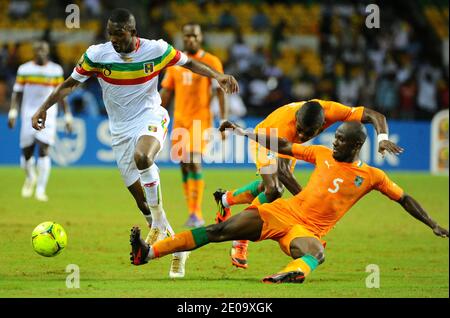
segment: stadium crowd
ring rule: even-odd
[[[204,32],[211,35],[206,37],[205,48],[223,59],[226,73],[232,74],[239,80],[241,89],[239,100],[230,100],[231,103],[240,103],[246,106],[248,115],[265,116],[279,106],[295,101],[316,98],[338,101],[349,106],[364,105],[378,110],[391,118],[429,120],[438,110],[448,108],[449,103],[448,62],[443,55],[442,42],[448,39],[448,3],[437,1],[422,1],[416,2],[400,1],[396,4],[382,3],[380,29],[369,29],[365,25],[367,3],[347,1],[304,1],[300,4],[295,1],[279,1],[275,4],[263,1],[154,1],[142,0],[135,3],[130,9],[140,15],[147,15],[146,19],[138,18],[141,23],[138,28],[144,37],[163,38],[174,44],[183,23],[194,21],[202,24]],[[4,1],[2,13],[10,24],[0,24],[0,31],[4,31],[18,21],[33,21],[33,8],[39,7],[41,18],[48,19],[42,36],[52,43],[52,59],[64,66],[65,71],[68,76],[77,60],[72,56],[67,57],[67,50],[55,48],[59,45],[52,35],[52,21],[65,6],[73,2],[81,6],[82,26],[85,21],[94,21],[95,42],[105,41],[104,21],[117,2],[96,0],[64,1],[43,0],[35,1]],[[18,65],[23,62],[23,42],[10,43],[0,43],[0,111],[6,112]],[[101,116],[105,114],[99,86],[95,80],[90,80],[82,88],[68,98],[74,115]],[[224,34],[231,35],[232,41],[225,47],[216,47],[215,42]],[[293,40],[304,37],[312,40],[312,45],[297,46]],[[265,36],[266,41],[253,41],[259,35]],[[402,5],[408,5],[409,10],[401,10]],[[87,43],[81,48],[80,53],[91,43]]]

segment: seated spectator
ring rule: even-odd
[[[8,13],[11,18],[17,20],[25,18],[29,15],[31,9],[31,5],[30,1],[24,0],[13,0],[15,1],[10,1],[8,9]]]
[[[393,70],[388,70],[379,80],[377,84],[375,102],[378,110],[382,113],[387,117],[392,117],[395,115],[395,111],[398,104],[398,91],[396,79],[396,74]]]
[[[338,101],[343,104],[350,106],[356,106],[358,101],[361,87],[361,81],[356,77],[355,73],[355,69],[348,66],[345,67],[344,76],[340,78],[338,78],[337,83],[337,93]]]
[[[417,78],[418,84],[418,90],[417,107],[418,105],[417,119],[426,120],[430,120],[438,110],[437,89],[437,84],[440,79],[440,71],[428,63],[426,63],[420,67]]]
[[[251,21],[252,27],[254,31],[259,32],[267,30],[270,26],[270,21],[266,15],[260,7],[258,7],[257,10],[253,16]]]
[[[411,76],[403,82],[400,86],[399,91],[399,118],[407,120],[413,120],[415,116],[416,101],[417,93],[417,85],[414,76]]]
[[[238,27],[238,23],[236,17],[229,11],[231,10],[225,10],[219,17],[218,26],[219,28],[224,29],[234,29]]]

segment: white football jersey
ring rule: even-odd
[[[184,53],[175,49],[163,40],[150,40],[138,38],[136,48],[133,52],[126,54],[120,54],[115,51],[111,42],[90,46],[80,59],[71,76],[76,80],[82,82],[86,80],[91,76],[96,76],[102,88],[103,98],[110,121],[110,129],[114,145],[136,133],[151,117],[155,109],[161,107],[161,99],[157,89],[158,75],[164,68],[173,65],[184,65],[188,59]]]
[[[53,62],[49,61],[44,65],[37,65],[34,61],[30,61],[19,66],[16,78],[16,81],[13,87],[13,92],[22,92],[23,96],[21,108],[21,114],[22,120],[30,120],[33,115],[52,92],[56,86],[64,81],[63,74],[63,70],[61,66]],[[54,120],[58,111],[57,107],[51,107],[47,113],[47,119]]]

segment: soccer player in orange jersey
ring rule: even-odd
[[[182,67],[175,66],[168,69],[162,82],[162,88],[160,92],[162,100],[162,106],[167,108],[174,94],[175,96],[174,121],[172,137],[173,149],[172,157],[180,161],[184,194],[188,207],[189,217],[185,225],[189,227],[196,227],[204,225],[201,206],[204,188],[204,181],[202,176],[201,157],[205,149],[205,133],[212,125],[213,116],[210,107],[210,102],[214,90],[217,95],[219,103],[221,123],[227,118],[227,110],[223,90],[213,81],[209,78],[198,75]],[[195,23],[188,23],[182,28],[185,53],[191,58],[206,64],[217,71],[223,74],[223,65],[216,56],[204,51],[201,47],[203,37],[200,25]]]
[[[357,121],[364,123],[372,123],[378,135],[379,152],[383,153],[387,151],[394,154],[398,154],[404,150],[388,140],[388,128],[385,116],[375,111],[365,107],[349,107],[336,102],[314,99],[312,100],[292,103],[279,108],[272,113],[255,127],[255,132],[259,131],[269,135],[271,129],[276,129],[278,136],[286,139],[291,142],[303,143],[311,139],[336,122]],[[251,142],[258,173],[263,180],[257,180],[240,188],[231,191],[217,190],[214,195],[218,208],[216,221],[221,222],[231,215],[230,206],[237,204],[245,204],[258,205],[273,201],[282,196],[283,185],[295,196],[302,190],[293,173],[296,161],[292,156],[280,155],[273,152],[255,142]],[[248,241],[234,241],[231,250],[231,260],[233,265],[240,268],[248,268],[247,253]]]
[[[273,202],[247,208],[244,212],[233,216],[223,222],[179,233],[173,237],[157,242],[149,247],[140,237],[140,228],[134,227],[131,234],[132,256],[132,264],[137,265],[145,264],[150,260],[175,252],[193,250],[209,243],[243,239],[257,241],[271,239],[278,242],[282,251],[294,259],[280,272],[263,278],[264,283],[301,283],[319,265],[325,261],[325,243],[322,239],[356,202],[372,190],[376,190],[398,203],[412,216],[431,228],[434,234],[441,237],[448,237],[449,231],[436,223],[413,197],[405,193],[403,189],[390,180],[382,170],[367,165],[359,159],[360,150],[366,138],[363,126],[358,122],[345,122],[337,129],[332,149],[322,146],[306,146],[296,143],[292,143],[283,138],[276,139],[274,151],[312,163],[316,166],[308,183],[300,193],[289,199],[279,198]],[[231,128],[238,134],[246,136],[261,143],[270,144],[271,135],[257,135],[253,132],[246,131],[229,122],[221,124],[221,129]]]

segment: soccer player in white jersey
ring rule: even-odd
[[[115,9],[108,20],[107,31],[110,38],[109,42],[89,47],[70,76],[58,87],[42,105],[32,118],[34,128],[40,130],[45,128],[46,111],[56,102],[71,92],[90,76],[96,76],[102,88],[104,101],[110,121],[110,130],[112,137],[112,146],[119,169],[125,184],[133,196],[139,208],[146,218],[151,228],[147,240],[150,244],[173,233],[162,206],[159,171],[155,163],[156,158],[162,147],[170,120],[167,112],[161,105],[161,99],[157,89],[158,73],[167,66],[179,65],[201,75],[214,78],[227,93],[234,93],[238,91],[237,81],[230,75],[222,74],[199,62],[189,58],[182,52],[175,49],[163,40],[150,40],[137,37],[135,18],[127,9]],[[169,277],[184,277],[184,264],[188,254],[174,254]]]
[[[39,41],[33,44],[34,59],[21,65],[18,70],[11,100],[11,104],[8,116],[8,125],[12,130],[15,126],[20,106],[21,124],[20,134],[21,162],[21,167],[26,171],[26,176],[24,184],[22,188],[22,197],[26,198],[31,197],[36,185],[35,198],[40,201],[47,201],[48,197],[46,193],[46,188],[51,168],[51,160],[49,156],[49,146],[54,145],[56,130],[56,126],[57,108],[53,108],[48,112],[47,121],[47,129],[43,131],[37,131],[32,128],[31,121],[32,116],[38,108],[51,93],[55,87],[63,82],[63,70],[61,66],[49,60],[49,46],[47,42]],[[64,110],[67,130],[71,131],[72,116],[68,105],[64,99],[60,99],[60,104]],[[37,164],[34,156],[34,152],[36,143],[39,147]]]

